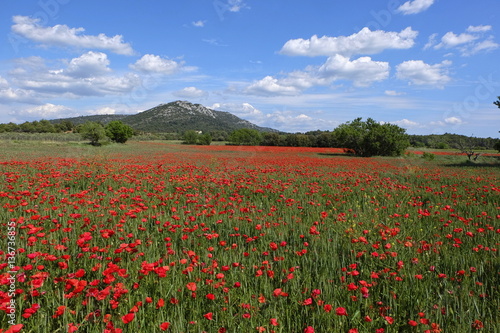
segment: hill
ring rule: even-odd
[[[119,120],[137,130],[145,132],[174,132],[179,133],[189,130],[194,130],[206,132],[217,131],[222,131],[231,132],[234,130],[244,128],[255,129],[264,132],[279,132],[275,129],[260,127],[248,121],[242,119],[228,112],[218,111],[207,108],[199,104],[195,104],[185,101],[176,101],[165,104],[162,104],[142,112],[132,115],[97,115],[51,120],[52,123],[58,123],[64,121],[70,121],[77,125],[89,121],[95,121],[104,124],[114,120]]]

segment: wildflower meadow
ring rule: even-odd
[[[498,164],[480,165],[457,163],[466,157],[439,155],[431,161],[414,154],[398,158],[364,158],[347,156],[339,149],[270,147],[190,146],[151,142],[130,142],[125,145],[94,147],[69,143],[24,145],[11,143],[0,154],[0,288],[0,332],[64,333],[69,332],[103,333],[136,332],[285,332],[374,332],[500,332],[500,188]]]

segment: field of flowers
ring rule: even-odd
[[[357,158],[345,156],[334,149],[211,146],[203,147],[131,142],[126,145],[93,149],[63,144],[41,148],[0,151],[0,332],[218,332],[433,332],[500,332],[500,167],[461,167],[444,165],[439,158],[430,162],[419,158]]]

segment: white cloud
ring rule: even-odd
[[[4,89],[0,89],[0,102],[4,103],[21,102],[28,103],[32,103],[36,102],[36,97],[35,97],[33,92],[29,90],[19,89],[14,89],[9,87]]]
[[[138,60],[133,64],[129,66],[131,68],[135,70],[143,73],[152,74],[157,74],[170,75],[175,73],[181,70],[192,70],[194,67],[183,67],[184,62],[176,62],[176,61],[160,57],[161,56],[150,54],[145,54],[142,58]]]
[[[197,21],[193,21],[192,24],[194,27],[204,27],[204,26],[206,22],[207,21],[199,20]]]
[[[73,111],[69,108],[62,105],[56,105],[49,103],[44,104],[35,107],[29,108],[19,111],[19,114],[26,116],[45,119],[50,119],[59,118],[67,115]]]
[[[279,80],[271,76],[267,76],[262,79],[253,83],[245,89],[246,93],[258,95],[295,95],[300,93],[300,89],[292,85],[288,84],[288,85],[281,80]]]
[[[0,89],[5,89],[9,87],[8,81],[4,78],[0,76]]]
[[[374,82],[385,80],[389,74],[389,64],[386,62],[373,61],[370,57],[361,57],[355,60],[351,61],[346,57],[340,55],[336,55],[332,57],[329,57],[325,64],[322,65],[319,69],[319,74],[328,78],[333,81],[340,80],[352,80],[355,86],[368,86]]]
[[[244,2],[243,0],[228,0],[227,5],[228,10],[232,12],[239,12],[241,9],[248,8],[248,7]]]
[[[399,64],[396,68],[397,73],[396,74],[397,78],[403,80],[408,80],[411,84],[432,86],[439,88],[443,88],[445,84],[449,82],[451,79],[448,75],[446,67],[450,66],[452,62],[446,60],[439,64],[431,65],[427,64],[420,60],[410,60]]]
[[[116,114],[116,110],[114,108],[108,107],[103,107],[95,110],[91,110],[87,111],[88,114],[93,115],[101,115]]]
[[[9,73],[14,84],[21,89],[31,91],[39,97],[69,97],[117,95],[130,92],[141,84],[141,79],[138,75],[129,73],[122,76],[107,75],[107,59],[104,54],[94,53],[87,53],[80,57],[75,58],[68,62],[67,68],[56,67],[49,68],[41,58],[35,57],[16,59],[17,67]],[[85,69],[89,71],[87,75],[82,74]]]
[[[455,47],[458,45],[468,43],[475,40],[480,37],[477,36],[465,33],[461,33],[460,35],[456,35],[456,34],[452,32],[447,32],[441,39],[441,43],[435,46],[436,50],[442,47],[446,48],[450,48]]]
[[[229,112],[241,118],[252,122],[256,124],[261,124],[264,120],[264,114],[259,110],[249,103],[215,103],[209,108],[214,110],[221,111]]]
[[[31,18],[27,16],[13,16],[14,23],[11,28],[13,32],[21,36],[46,46],[73,47],[81,49],[96,49],[107,50],[119,54],[128,55],[132,55],[134,52],[130,44],[124,42],[122,35],[116,35],[110,38],[104,34],[100,34],[96,36],[92,35],[87,35],[81,34],[86,30],[83,28],[71,28],[66,25],[56,25],[52,27],[42,27],[40,24],[40,19],[35,18]]]
[[[462,50],[462,54],[465,56],[470,56],[483,51],[488,51],[496,49],[500,47],[498,43],[494,42],[492,38],[476,43],[472,44],[470,48]]]
[[[480,52],[487,52],[499,48],[500,44],[496,43],[491,35],[485,37],[484,33],[491,30],[491,26],[487,25],[481,25],[477,26],[469,26],[464,33],[456,34],[453,32],[448,32],[441,38],[441,42],[433,47],[436,49],[451,49],[456,48],[460,51],[462,56],[470,56]],[[435,38],[436,34],[434,34],[427,45],[423,48],[425,49],[431,46],[431,42],[435,44]]]
[[[64,73],[72,77],[79,78],[86,78],[91,77],[98,76],[102,75],[111,71],[112,70],[108,67],[110,63],[105,53],[90,51],[77,58],[73,58],[70,62],[67,68]]]
[[[337,54],[345,56],[351,56],[357,54],[374,54],[379,53],[387,49],[407,49],[413,47],[414,41],[419,32],[413,30],[409,27],[399,32],[387,32],[380,30],[372,31],[366,27],[357,33],[347,36],[332,37],[324,36],[319,38],[315,35],[308,39],[293,39],[286,42],[280,52],[285,55],[302,56],[331,56]]]
[[[268,76],[250,85],[245,89],[245,93],[259,95],[296,95],[309,88],[315,86],[328,85],[335,81],[342,80],[352,81],[355,86],[368,86],[377,81],[381,81],[387,79],[389,72],[389,63],[374,61],[369,57],[361,57],[352,61],[348,58],[341,55],[336,55],[328,58],[326,62],[320,66],[309,66],[303,71],[296,71],[288,73],[282,78],[276,78],[272,76]]]
[[[451,117],[444,119],[444,121],[447,124],[454,125],[458,125],[463,124],[463,122],[460,118],[456,117]]]
[[[421,125],[417,122],[412,121],[405,118],[405,119],[389,122],[391,123],[399,126],[405,128],[409,128],[420,127]]]
[[[397,9],[397,11],[405,15],[412,14],[417,14],[422,12],[428,9],[434,2],[434,0],[415,0],[411,1],[407,1]]]
[[[177,97],[184,98],[198,98],[207,96],[208,94],[207,92],[202,90],[195,87],[186,87],[182,89],[174,92],[172,94]]]
[[[404,95],[406,94],[402,92],[398,92],[393,90],[387,90],[383,93],[385,93],[385,95],[392,96],[397,96]]]
[[[477,26],[469,26],[467,29],[468,32],[476,32],[474,33],[490,31],[493,28],[489,25],[481,25]]]

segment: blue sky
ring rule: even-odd
[[[257,124],[289,132],[303,132],[316,129],[331,130],[340,124],[360,117],[398,124],[410,134],[453,133],[483,137],[499,137],[500,111],[493,103],[500,94],[500,2],[496,0],[465,1],[433,0],[358,0],[348,1],[320,0],[305,1],[301,0],[189,0],[181,1],[85,0],[4,1],[0,13],[0,122],[17,122],[95,114],[133,114],[173,100],[186,100],[218,110],[227,111]]]

